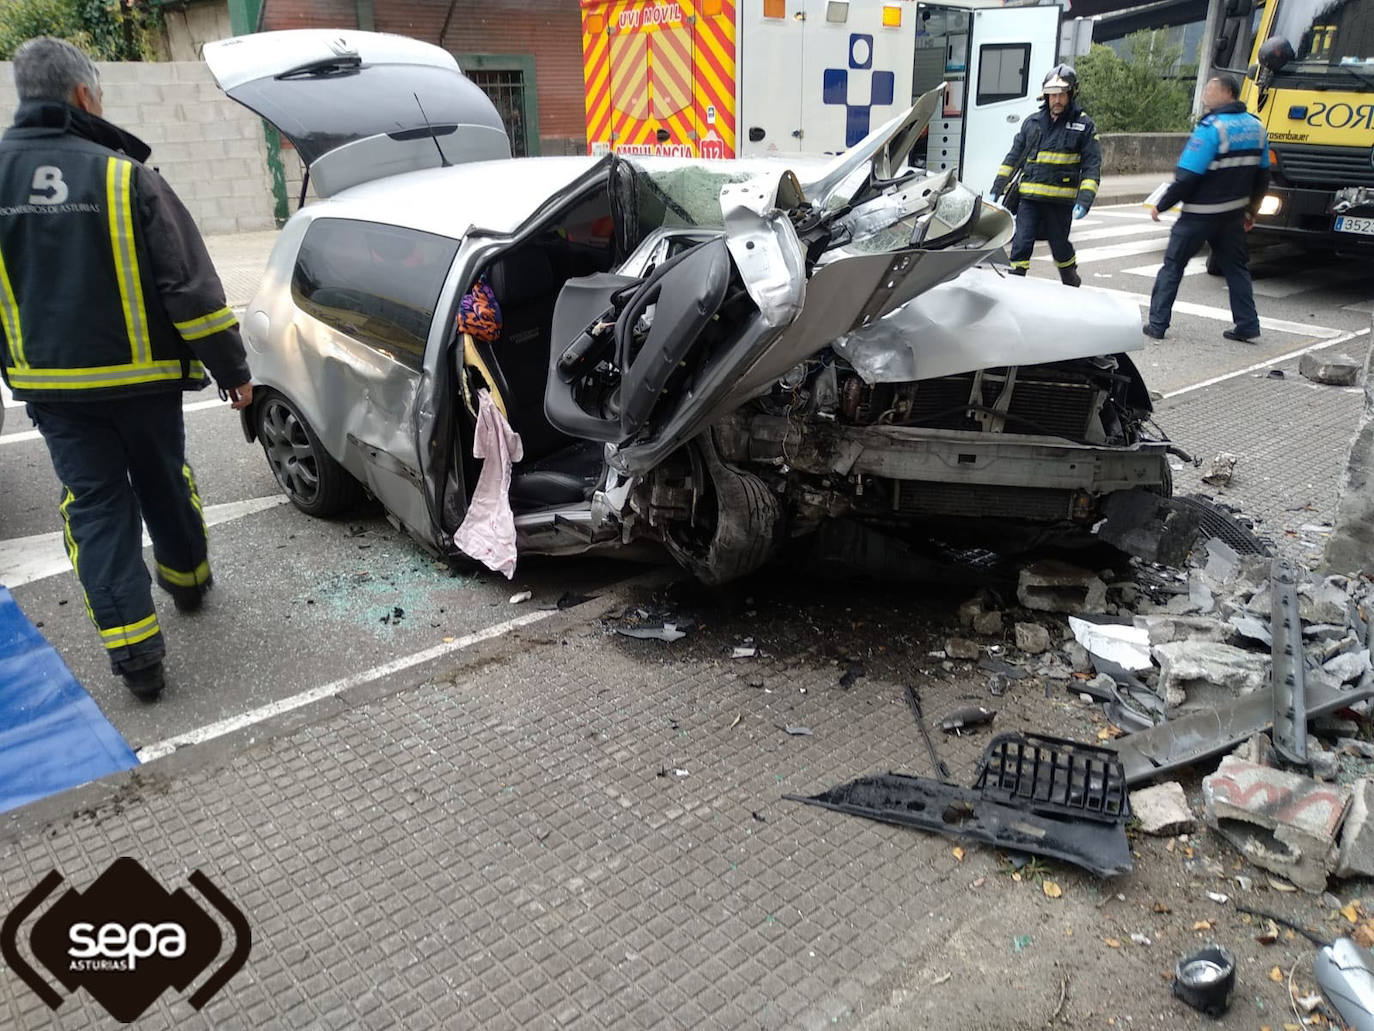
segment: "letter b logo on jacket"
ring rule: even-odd
[[[35,170],[32,186],[33,193],[29,196],[29,204],[59,205],[65,202],[69,194],[69,189],[63,178],[61,168],[54,166],[40,166]]]

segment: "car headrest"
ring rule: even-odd
[[[488,280],[501,306],[515,305],[554,293],[557,287],[551,263],[546,253],[540,247],[525,247],[519,250],[505,254],[488,268]]]

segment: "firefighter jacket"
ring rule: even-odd
[[[141,141],[104,120],[62,103],[24,102],[0,142],[0,369],[16,399],[31,401],[103,399],[206,386],[206,366],[222,389],[240,387],[250,379],[236,321],[193,219],[159,174],[142,163],[150,151]]]
[[[1090,208],[1097,194],[1101,170],[1101,152],[1094,125],[1090,117],[1072,102],[1058,119],[1053,119],[1046,105],[1023,120],[1011,147],[998,171],[992,190],[994,195],[1002,195],[1008,180],[1024,162],[1025,170],[1020,189],[1021,199],[1068,205],[1080,204],[1086,210]]]
[[[1231,102],[1214,110],[1203,117],[1185,145],[1175,172],[1175,178],[1160,198],[1158,209],[1164,212],[1180,201],[1184,215],[1211,215],[1244,210],[1253,215],[1268,188],[1269,162],[1266,132],[1261,122],[1239,102]]]

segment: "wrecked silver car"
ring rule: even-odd
[[[454,535],[468,514],[483,462],[472,455],[483,390],[521,440],[507,490],[520,555],[571,553],[655,543],[706,583],[724,582],[756,570],[784,544],[840,519],[913,541],[937,522],[993,536],[1087,530],[1113,492],[1137,488],[1169,494],[1168,442],[1150,432],[1151,398],[1127,353],[1141,346],[1136,310],[1102,294],[1007,278],[980,264],[1009,241],[1012,219],[952,177],[907,166],[908,153],[938,106],[938,89],[829,164],[568,158],[511,159],[495,110],[441,49],[395,36],[303,31],[242,37],[205,46],[204,57],[225,92],[275,123],[299,150],[321,201],[302,208],[284,227],[243,325],[257,391],[244,428],[262,446],[282,488],[303,512],[328,516],[369,492],[428,550],[457,559]],[[462,316],[479,293],[500,308],[489,333],[473,332]]]

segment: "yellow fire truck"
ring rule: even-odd
[[[1256,242],[1288,240],[1308,247],[1374,254],[1374,0],[1259,0],[1231,31],[1232,44],[1242,53],[1248,37],[1253,40],[1251,62],[1241,96],[1248,108],[1265,123],[1270,143],[1271,187],[1256,216]]]

